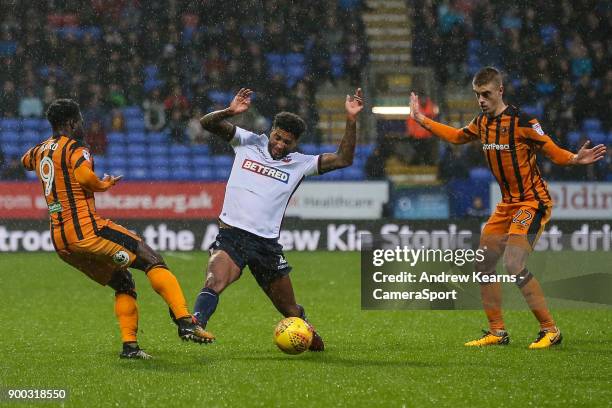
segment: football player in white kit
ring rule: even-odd
[[[217,306],[221,292],[241,276],[242,271],[247,264],[258,283],[281,314],[286,317],[306,318],[304,308],[296,302],[289,274],[291,267],[286,260],[278,240],[280,228],[289,199],[306,176],[315,175],[350,166],[353,161],[356,142],[356,118],[363,108],[363,98],[361,89],[357,89],[354,95],[346,97],[346,130],[336,152],[317,155],[307,155],[296,152],[298,140],[306,128],[304,121],[294,113],[282,112],[275,116],[270,136],[264,134],[258,135],[231,124],[225,119],[241,114],[250,108],[252,90],[241,88],[228,108],[207,114],[200,120],[203,127],[217,136],[233,144],[236,155],[226,189],[223,207],[219,219],[220,229],[215,241],[211,246],[204,287],[196,299],[194,313],[202,327],[206,326]],[[315,331],[310,351],[322,351],[325,343]]]

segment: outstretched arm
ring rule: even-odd
[[[79,184],[85,189],[91,192],[102,192],[107,190],[116,184],[124,176],[116,176],[106,175],[101,181],[97,176],[88,166],[82,165],[75,169],[74,172],[75,177]]]
[[[245,88],[241,88],[227,108],[222,110],[212,112],[204,116],[199,120],[203,128],[227,141],[231,141],[235,133],[235,126],[225,119],[235,116],[248,110],[250,106],[251,100],[252,90]]]
[[[339,145],[338,150],[334,153],[325,153],[321,155],[319,169],[320,174],[341,168],[350,166],[353,162],[355,150],[356,142],[357,116],[363,110],[363,96],[361,88],[358,88],[353,96],[347,95],[345,105],[347,116],[345,133]]]
[[[477,138],[476,134],[467,128],[458,129],[435,121],[423,115],[420,111],[420,107],[418,97],[413,91],[410,96],[410,116],[413,119],[423,127],[431,132],[436,136],[448,142],[455,144],[462,144],[467,143]]]

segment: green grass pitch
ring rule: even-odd
[[[67,388],[70,394],[64,406],[94,407],[117,406],[123,407],[310,406],[472,407],[535,406],[610,406],[612,402],[612,313],[608,310],[553,311],[566,337],[561,348],[539,351],[525,349],[539,329],[529,311],[506,312],[506,320],[513,341],[509,346],[466,350],[462,345],[486,325],[481,311],[361,311],[360,306],[359,253],[287,253],[287,258],[294,267],[292,275],[297,297],[326,341],[327,352],[285,356],[272,343],[272,330],[280,317],[248,272],[224,293],[209,328],[218,338],[218,343],[207,346],[180,342],[162,301],[149,286],[144,274],[135,270],[141,315],[139,337],[141,345],[156,358],[151,361],[120,361],[120,339],[113,311],[113,294],[61,262],[54,254],[1,254],[0,259],[0,279],[2,310],[0,388]],[[198,252],[186,254],[164,254],[167,262],[180,281],[191,304],[201,285],[207,254]]]

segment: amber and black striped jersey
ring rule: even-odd
[[[95,207],[94,194],[84,189],[75,178],[74,170],[81,166],[89,166],[93,171],[93,160],[87,148],[76,140],[63,135],[50,138],[29,149],[22,158],[22,163],[26,169],[35,171],[42,185],[43,193],[47,203],[50,217],[51,237],[56,250],[64,249],[71,243],[96,234],[107,222],[95,214]]]
[[[556,164],[566,165],[570,163],[574,154],[557,146],[549,135],[545,133],[537,120],[527,115],[514,106],[508,106],[500,115],[491,118],[484,114],[479,115],[471,121],[469,125],[461,129],[456,129],[445,126],[432,126],[431,120],[427,123],[436,135],[453,143],[466,143],[471,141],[480,140],[487,163],[498,183],[502,193],[502,201],[506,203],[514,203],[536,201],[548,205],[553,203],[545,182],[537,165],[536,154],[541,151]]]

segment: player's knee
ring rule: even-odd
[[[489,250],[485,250],[484,254],[480,259],[475,262],[475,270],[484,274],[494,274],[499,256],[498,254],[494,252]]]
[[[133,278],[131,274],[128,270],[122,270],[114,273],[111,279],[108,283],[108,286],[114,289],[116,294],[124,293],[136,298],[135,283]]]
[[[513,275],[518,275],[525,267],[524,262],[518,257],[511,256],[508,256],[504,257],[504,267],[507,273]]]

